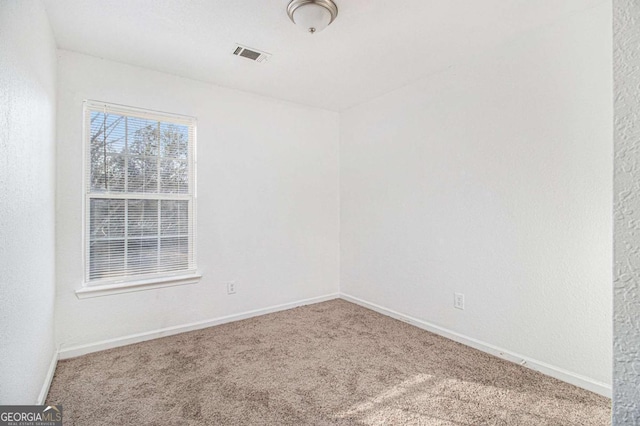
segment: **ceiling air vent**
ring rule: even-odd
[[[271,55],[270,54],[253,48],[249,48],[238,44],[233,53],[235,55],[243,57],[251,60],[257,62],[266,62]]]

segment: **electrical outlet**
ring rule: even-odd
[[[464,294],[460,293],[454,293],[454,308],[461,309],[459,310],[464,310]]]
[[[229,281],[231,282],[227,282],[227,293],[230,294],[235,294],[236,292],[236,282],[234,281]]]

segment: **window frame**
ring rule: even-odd
[[[197,238],[196,233],[197,223],[197,159],[196,155],[197,129],[197,119],[194,117],[93,100],[85,100],[83,103],[82,128],[82,142],[83,152],[82,171],[83,175],[82,182],[83,206],[82,218],[83,260],[83,284],[81,289],[76,290],[76,295],[80,298],[166,287],[176,285],[197,283],[201,277],[197,269]],[[91,127],[87,118],[92,111],[101,110],[125,116],[150,119],[163,123],[177,124],[189,127],[190,140],[188,142],[187,160],[188,174],[188,193],[131,193],[123,191],[119,192],[93,192],[90,187],[91,171],[91,142]],[[186,269],[111,277],[95,279],[90,278],[90,271],[91,199],[157,200],[159,206],[165,200],[187,201],[188,245],[190,252],[188,256],[188,265]],[[126,249],[129,235],[125,231],[122,238],[125,249],[124,259],[126,263]],[[161,242],[162,235],[160,231],[155,237]],[[127,210],[125,206],[125,230],[127,225]],[[128,159],[131,154],[127,152],[124,159]],[[162,161],[159,155],[157,161]]]

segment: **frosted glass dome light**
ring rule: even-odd
[[[292,0],[287,7],[287,12],[290,18],[295,24],[312,34],[323,30],[336,18],[338,11],[337,6],[330,0]]]

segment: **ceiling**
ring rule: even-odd
[[[337,20],[322,32],[310,35],[291,23],[286,13],[287,0],[44,0],[59,48],[70,50],[299,103],[339,111],[368,100],[439,71],[530,30],[599,4],[606,0],[336,0],[339,10]],[[267,63],[258,63],[232,55],[236,42],[273,54]]]

